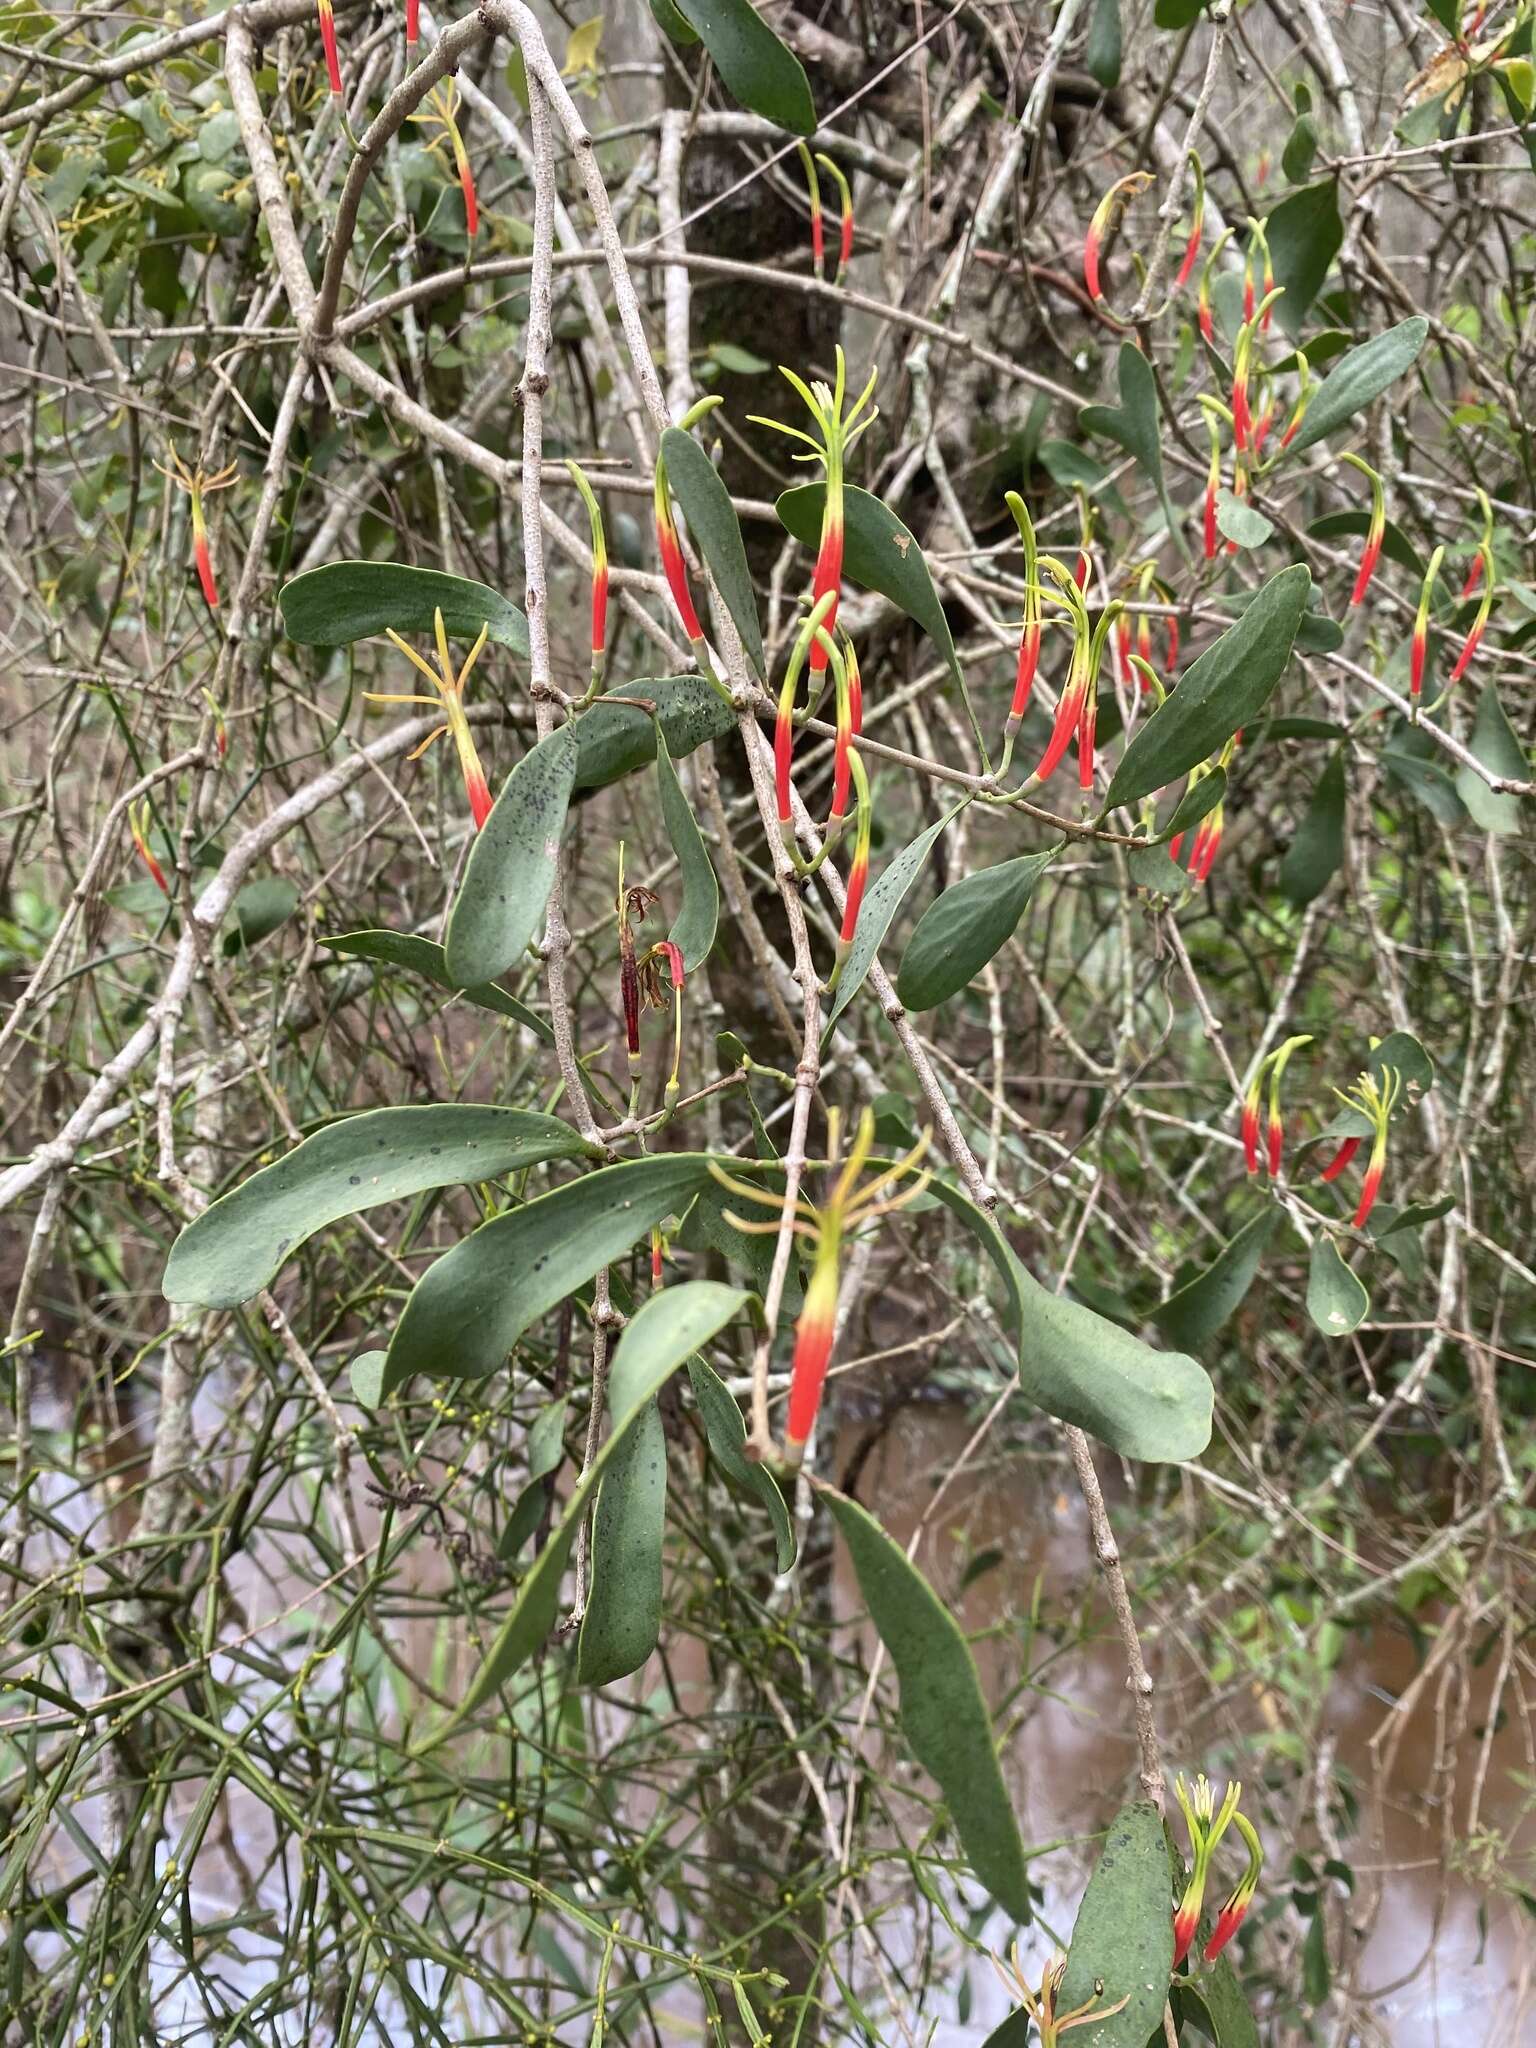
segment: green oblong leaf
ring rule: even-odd
[[[657,725],[663,730],[674,762],[733,729],[736,720],[733,710],[699,674],[640,679],[616,686],[593,704],[575,723],[579,754],[574,788],[580,792],[603,787],[655,759]],[[637,703],[651,708],[629,708]]]
[[[342,561],[307,570],[284,585],[278,599],[288,637],[301,644],[328,647],[352,643],[392,628],[403,635],[433,632],[435,610],[441,608],[448,635],[473,640],[485,624],[490,639],[526,658],[530,653],[527,619],[515,605],[485,584],[441,571],[388,562]]]
[[[684,513],[691,535],[709,569],[759,679],[766,680],[765,658],[754,588],[737,515],[728,492],[716,469],[692,435],[677,428],[668,428],[661,437],[661,451],[672,493]]]
[[[451,979],[466,987],[492,982],[518,962],[542,921],[557,870],[561,836],[577,767],[578,743],[573,727],[565,724],[533,747],[513,769],[471,848],[445,934],[444,962]]]
[[[928,1191],[970,1230],[990,1256],[1008,1291],[1006,1326],[1015,1345],[1021,1393],[1046,1412],[1083,1429],[1123,1455],[1149,1462],[1181,1462],[1199,1455],[1209,1442],[1214,1398],[1210,1378],[1197,1360],[1181,1352],[1157,1350],[1086,1306],[1048,1291],[1028,1272],[994,1220],[946,1181],[936,1178]]]
[[[992,1726],[971,1648],[953,1615],[901,1549],[862,1506],[830,1487],[818,1487],[818,1496],[831,1511],[847,1547],[865,1603],[895,1669],[900,1688],[902,1728],[913,1754],[942,1791],[970,1866],[995,1899],[1017,1922],[1028,1923],[1032,1914],[1024,1850],[998,1760]]]
[[[1509,723],[1492,680],[1481,691],[1470,746],[1475,757],[1495,775],[1508,780],[1530,781],[1531,767],[1527,754]],[[1522,798],[1505,791],[1494,790],[1472,769],[1464,765],[1458,768],[1454,785],[1474,823],[1484,831],[1502,836],[1522,831]]]
[[[1168,841],[1187,832],[1209,814],[1226,795],[1227,772],[1217,765],[1183,794],[1166,826],[1158,836],[1160,842]]]
[[[816,113],[809,85],[801,62],[766,24],[748,0],[675,0],[676,11],[704,44],[729,92],[745,107],[795,134],[810,135],[816,127]]]
[[[612,1429],[592,1463],[572,1491],[569,1502],[521,1587],[460,1707],[426,1746],[433,1747],[511,1677],[545,1641],[556,1619],[560,1586],[578,1529],[613,1460],[621,1454],[630,1431],[672,1374],[741,1310],[749,1298],[744,1292],[711,1282],[688,1282],[650,1296],[630,1321],[616,1347],[608,1380]]]
[[[851,582],[885,596],[925,631],[939,649],[958,682],[961,675],[952,635],[920,545],[906,526],[880,499],[852,485],[845,486],[845,526],[844,573]],[[776,501],[776,511],[786,530],[812,550],[819,544],[825,495],[825,485],[815,482],[786,491]]]
[[[1235,497],[1229,487],[1221,486],[1217,495],[1216,525],[1221,535],[1241,548],[1251,548],[1263,545],[1273,536],[1274,528],[1270,520],[1245,500]]]
[[[1267,217],[1265,227],[1275,284],[1284,287],[1284,296],[1275,304],[1275,317],[1282,329],[1294,340],[1302,330],[1306,314],[1321,289],[1343,239],[1336,180],[1326,179],[1288,195]]]
[[[1106,2017],[1087,2016],[1073,2032],[1083,2048],[1143,2048],[1160,2030],[1161,2015],[1168,1996],[1173,1950],[1171,1866],[1162,1818],[1150,1801],[1137,1800],[1123,1807],[1112,1822],[1076,1916],[1057,2008],[1068,2012],[1095,1999]],[[1108,2011],[1122,1999],[1127,2001],[1118,2012]]]
[[[777,1567],[780,1574],[789,1570],[795,1559],[797,1547],[793,1524],[779,1485],[764,1464],[745,1457],[746,1431],[740,1408],[722,1378],[699,1356],[688,1360],[687,1370],[708,1439],[710,1451],[726,1476],[738,1487],[755,1495],[767,1510],[775,1535]]]
[[[973,873],[941,892],[924,913],[907,944],[897,976],[897,994],[906,1008],[916,1012],[930,1010],[967,986],[1012,936],[1039,880],[1061,849],[1053,847],[1043,853],[1025,856]]]
[[[485,1223],[436,1261],[422,1276],[408,1298],[390,1344],[385,1393],[393,1391],[415,1372],[438,1377],[481,1378],[498,1369],[522,1333],[670,1214],[683,1208],[708,1177],[707,1154],[664,1154],[624,1162],[592,1172]]]
[[[1269,1204],[1234,1235],[1207,1268],[1152,1311],[1155,1324],[1171,1341],[1197,1349],[1214,1336],[1241,1304],[1255,1279],[1280,1213]]]
[[[474,988],[459,988],[448,973],[442,945],[414,934],[403,934],[384,929],[370,929],[321,938],[320,943],[346,957],[365,959],[417,974],[475,1006],[515,1020],[545,1042],[552,1044],[555,1037],[549,1024],[521,1002],[491,982]]]
[[[1122,28],[1119,0],[1095,0],[1084,59],[1087,70],[1097,83],[1107,91],[1119,84],[1122,62]]]
[[[1171,531],[1176,525],[1167,499],[1161,453],[1162,442],[1155,379],[1150,365],[1138,345],[1123,341],[1116,361],[1120,406],[1090,405],[1080,410],[1079,423],[1085,432],[1104,434],[1130,453],[1156,489]]]
[[[563,1395],[545,1405],[528,1430],[527,1444],[528,1480],[513,1507],[498,1541],[497,1555],[506,1561],[515,1558],[539,1525],[552,1490],[551,1479],[564,1459],[564,1431],[569,1402]],[[386,1354],[378,1353],[381,1364]]]
[[[360,1405],[371,1408],[379,1406],[382,1396],[382,1376],[386,1353],[380,1349],[375,1349],[360,1354],[350,1361],[348,1369],[350,1383],[353,1395]]]
[[[582,1685],[601,1686],[630,1675],[646,1662],[659,1642],[662,1613],[662,1570],[667,1474],[666,1439],[655,1399],[643,1403],[606,1466],[593,1518],[591,1586],[578,1640],[577,1677]]]
[[[1327,1337],[1343,1337],[1356,1329],[1369,1312],[1370,1302],[1367,1290],[1343,1259],[1332,1239],[1324,1235],[1314,1239],[1311,1248],[1306,1306],[1314,1325]]]
[[[162,1285],[167,1300],[210,1308],[230,1307],[247,1300],[268,1285],[288,1256],[325,1226],[371,1207],[440,1187],[486,1180],[544,1161],[579,1156],[589,1149],[574,1128],[556,1118],[522,1110],[467,1104],[392,1106],[344,1118],[315,1133],[292,1151],[218,1199],[182,1231],[171,1250]]]
[[[1428,332],[1428,320],[1417,314],[1344,355],[1316,391],[1298,432],[1283,455],[1292,458],[1324,438],[1362,409],[1410,369],[1423,348]]]
[[[1253,2016],[1228,1954],[1219,1955],[1214,1966],[1205,1966],[1197,1975],[1173,1981],[1172,1998],[1175,2015],[1182,2020],[1190,2020],[1191,2010],[1199,2017],[1194,2023],[1220,2048],[1259,2048],[1260,2038]]]
[[[656,23],[670,39],[682,45],[698,44],[699,37],[686,20],[678,11],[672,0],[649,0],[651,11]]]
[[[1287,664],[1310,590],[1310,573],[1304,565],[1293,565],[1266,582],[1235,623],[1194,661],[1167,698],[1132,738],[1111,781],[1106,808],[1134,801],[1169,784],[1215,753],[1233,733],[1253,722],[1276,687]]]
[[[1346,785],[1343,748],[1333,752],[1318,781],[1307,810],[1281,862],[1277,878],[1279,889],[1299,909],[1321,894],[1343,862]]]
[[[828,1031],[863,984],[899,906],[920,873],[937,838],[961,806],[955,806],[894,856],[868,890],[859,912],[848,957],[844,963],[828,1016]]]
[[[1307,534],[1320,539],[1364,538],[1369,529],[1371,514],[1366,508],[1351,508],[1323,515],[1308,523]],[[1421,584],[1427,565],[1414,544],[1394,520],[1385,521],[1381,555],[1404,569]],[[1454,595],[1454,587],[1443,577],[1437,577],[1437,590]]]
[[[223,951],[228,956],[244,951],[281,926],[293,912],[299,902],[299,890],[292,881],[282,877],[263,877],[241,889],[235,896],[233,907],[237,925],[224,938]]]
[[[679,865],[682,887],[681,905],[668,935],[682,953],[686,972],[691,974],[701,966],[713,948],[718,922],[719,888],[703,838],[677,776],[663,731],[657,730],[656,765],[664,822]]]

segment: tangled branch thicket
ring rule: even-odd
[[[1519,2042],[1533,2025],[1532,1062],[1536,152],[1531,0],[1060,0],[1060,6],[625,5],[594,23],[505,0],[460,15],[336,0],[337,94],[312,0],[0,9],[0,426],[6,1346],[0,1822],[7,2042],[742,2041],[1028,2039],[988,1960],[1019,1923],[1027,1983],[1067,1941],[1102,1830],[1152,1816],[1152,1921],[1077,1927],[1062,2004],[1098,2000],[1082,2042]],[[262,1263],[208,1205],[354,1112],[428,1103],[501,1105],[557,1132],[496,1171],[404,1178],[379,1207],[340,1192],[244,1286],[176,1285],[169,1252]],[[1168,1965],[1174,1772],[1240,1779],[1266,1867],[1227,1964]],[[777,366],[830,387],[842,363],[879,413],[847,450],[848,525],[827,668],[806,633],[824,470],[763,420],[812,427]],[[702,633],[681,627],[651,523],[660,437],[713,396],[669,464]],[[447,967],[495,889],[529,902],[532,935],[465,995]],[[566,1189],[549,1288],[486,1233]],[[913,1163],[836,1230],[836,1126],[845,1153]],[[403,713],[438,603],[467,688]],[[590,477],[613,564],[602,673],[588,640],[595,535],[568,460]],[[794,1326],[801,1400],[834,1360],[804,1465],[780,1464]],[[973,1633],[1002,1769],[969,1731],[976,1683],[945,1610]],[[478,755],[494,795],[527,762],[480,834],[457,770]],[[1152,2019],[1132,2041],[1131,1936],[1151,1942]],[[687,962],[676,920],[717,884],[719,919]],[[598,1172],[658,1206],[617,1237]],[[679,1352],[626,1413],[645,1344]],[[663,1526],[638,1443],[670,1462]],[[1014,697],[1029,621],[1041,625],[1038,675]]]

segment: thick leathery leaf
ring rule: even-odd
[[[1175,523],[1167,499],[1162,462],[1158,399],[1153,371],[1141,349],[1128,340],[1121,345],[1117,361],[1117,374],[1120,403],[1117,408],[1098,404],[1082,408],[1078,418],[1084,431],[1105,435],[1130,453],[1158,493],[1171,530]]]
[[[1425,1203],[1409,1205],[1388,1215],[1387,1205],[1379,1204],[1371,1219],[1371,1235],[1380,1240],[1406,1230],[1417,1230],[1447,1214],[1456,1206],[1456,1196],[1446,1195]],[[1377,1216],[1383,1219],[1378,1225]]]
[[[1165,846],[1148,844],[1126,849],[1127,872],[1134,887],[1168,896],[1180,895],[1191,886],[1188,874],[1173,861]]]
[[[446,972],[465,987],[491,983],[517,963],[540,927],[557,871],[561,837],[575,776],[579,743],[572,728],[566,724],[535,745],[514,768],[472,846],[448,922],[444,950]]]
[[[1086,1306],[1045,1290],[1027,1271],[993,1219],[945,1180],[935,1179],[928,1190],[970,1230],[990,1256],[1007,1289],[1005,1325],[1015,1345],[1021,1393],[1046,1412],[1078,1426],[1123,1455],[1149,1462],[1180,1462],[1200,1455],[1209,1441],[1214,1397],[1210,1379],[1198,1361],[1184,1353],[1158,1350]]]
[[[344,956],[364,959],[414,972],[445,990],[455,992],[472,1005],[517,1021],[546,1043],[553,1043],[554,1032],[545,1020],[492,982],[475,988],[459,989],[447,972],[443,946],[417,935],[376,928],[322,938],[320,943]]]
[[[1285,292],[1274,308],[1276,321],[1293,340],[1301,333],[1307,312],[1320,291],[1343,240],[1343,227],[1339,212],[1337,183],[1331,178],[1289,194],[1268,216],[1265,225],[1275,281]]]
[[[247,1300],[269,1284],[287,1257],[323,1227],[362,1210],[436,1188],[485,1180],[544,1161],[579,1156],[589,1149],[574,1128],[554,1117],[514,1109],[466,1104],[384,1107],[332,1123],[210,1205],[184,1229],[172,1247],[162,1286],[167,1299],[209,1308],[230,1307]]]
[[[1307,534],[1320,539],[1364,539],[1369,529],[1371,514],[1368,508],[1356,507],[1330,513],[1308,522]],[[1422,584],[1427,564],[1413,543],[1396,522],[1388,518],[1383,528],[1382,557],[1397,564]],[[1442,574],[1436,578],[1437,592],[1455,596],[1455,589]]]
[[[746,1430],[739,1406],[723,1380],[697,1355],[689,1360],[687,1369],[713,1457],[730,1480],[741,1489],[755,1495],[767,1510],[774,1530],[778,1572],[787,1572],[794,1562],[797,1546],[792,1520],[776,1479],[761,1462],[750,1460],[744,1454]]]
[[[591,1584],[578,1642],[577,1675],[580,1684],[599,1687],[637,1671],[653,1653],[659,1640],[662,1611],[662,1565],[667,1475],[666,1440],[659,1410],[654,1399],[643,1404],[607,1464],[593,1517]]]
[[[677,676],[639,679],[614,687],[576,720],[578,758],[574,789],[584,791],[603,787],[655,759],[657,723],[663,731],[674,762],[733,729],[736,715],[702,676],[696,673]]]
[[[1122,25],[1118,0],[1095,0],[1084,61],[1088,71],[1097,83],[1107,91],[1118,85],[1121,73],[1122,57]]]
[[[709,1175],[706,1154],[660,1154],[599,1169],[483,1224],[435,1262],[412,1289],[390,1344],[386,1393],[417,1372],[438,1377],[480,1378],[496,1370],[526,1329],[675,1210],[681,1210]]]
[[[703,964],[713,947],[718,923],[719,901],[718,885],[705,844],[673,765],[664,732],[657,731],[656,765],[664,822],[678,863],[681,882],[681,903],[668,935],[682,952],[685,970],[690,975]]]
[[[546,1640],[557,1615],[561,1581],[578,1531],[612,1461],[622,1452],[630,1431],[673,1373],[737,1314],[749,1298],[743,1292],[711,1282],[688,1282],[649,1297],[627,1325],[613,1355],[609,1381],[610,1433],[576,1487],[545,1546],[524,1581],[459,1709],[432,1739],[434,1745],[505,1683]]]
[[[1054,847],[1040,854],[1027,855],[971,874],[942,891],[921,917],[904,951],[897,978],[897,993],[905,1007],[917,1013],[931,1009],[969,985],[1012,936],[1039,880],[1060,849]]]
[[[1024,1850],[998,1760],[992,1725],[971,1649],[954,1616],[898,1545],[860,1505],[829,1487],[817,1490],[838,1524],[874,1625],[891,1658],[900,1686],[902,1728],[914,1755],[942,1791],[968,1862],[996,1901],[1017,1922],[1028,1923],[1031,1908]]]
[[[798,59],[766,24],[749,0],[675,0],[675,10],[705,45],[726,88],[746,108],[794,134],[810,135],[816,127],[816,114],[806,74]]]
[[[526,658],[530,653],[527,619],[515,605],[485,584],[441,571],[388,562],[342,561],[307,570],[284,585],[278,596],[287,636],[301,644],[330,647],[352,643],[392,628],[404,636],[434,632],[434,612],[441,608],[449,637],[473,640],[485,624],[490,639]]]
[[[1525,751],[1509,723],[1494,685],[1490,680],[1481,691],[1470,746],[1475,757],[1498,778],[1529,782],[1532,770]],[[1458,768],[1454,784],[1474,823],[1485,832],[1503,835],[1522,831],[1522,799],[1512,793],[1492,789],[1476,771],[1464,765]]]
[[[382,1378],[386,1352],[380,1349],[375,1349],[360,1354],[350,1361],[348,1371],[353,1397],[364,1407],[377,1407],[382,1397]]]
[[[1274,530],[1272,522],[1248,502],[1235,496],[1227,486],[1221,486],[1217,495],[1216,525],[1220,534],[1241,548],[1251,548],[1263,545],[1272,537]]]
[[[698,44],[699,38],[696,32],[678,11],[672,0],[649,0],[651,11],[656,23],[671,40],[681,45]]]
[[[1254,1281],[1280,1212],[1269,1204],[1237,1232],[1208,1266],[1153,1311],[1153,1320],[1168,1339],[1196,1350],[1214,1336],[1241,1304]]]
[[[1310,588],[1310,573],[1304,565],[1292,565],[1264,584],[1235,623],[1191,664],[1167,698],[1135,734],[1115,771],[1106,807],[1132,802],[1171,783],[1218,751],[1231,734],[1252,723],[1267,702],[1286,667]]]
[[[1214,1965],[1204,1965],[1197,1976],[1174,1980],[1172,1999],[1175,2015],[1202,2030],[1217,2048],[1259,2048],[1260,2041],[1257,2026],[1228,1954],[1221,1954]]]
[[[236,924],[224,937],[223,950],[227,957],[250,948],[281,926],[293,912],[299,902],[299,890],[293,882],[283,877],[264,877],[242,888],[236,895],[233,906]]]
[[[1217,766],[1184,793],[1158,838],[1169,841],[1174,837],[1187,832],[1209,814],[1225,797],[1227,781],[1226,771]]]
[[[1369,1313],[1370,1303],[1366,1289],[1345,1262],[1331,1238],[1321,1234],[1312,1242],[1306,1300],[1308,1312],[1314,1324],[1326,1337],[1340,1337],[1350,1334]]]
[[[845,487],[845,528],[844,573],[849,581],[885,596],[926,632],[940,650],[958,682],[960,674],[953,638],[921,547],[897,515],[878,498],[850,484]],[[801,485],[780,495],[775,507],[786,530],[813,551],[819,543],[825,494],[824,484]]]
[[[862,986],[901,903],[922,870],[938,836],[956,813],[953,808],[897,853],[868,888],[860,909],[851,947],[829,1009],[828,1030]]]
[[[1111,1825],[1076,1916],[1057,2010],[1070,2012],[1095,1997],[1106,2016],[1096,2021],[1090,2013],[1072,2032],[1081,2048],[1145,2048],[1158,2029],[1169,1988],[1173,1946],[1170,1862],[1162,1819],[1151,1802],[1139,1800],[1124,1805]],[[1123,1999],[1127,2001],[1118,2012],[1108,2011]]]
[[[1321,894],[1343,862],[1346,788],[1343,748],[1334,751],[1319,778],[1312,800],[1281,862],[1278,875],[1279,890],[1299,909]]]
[[[739,522],[729,494],[713,464],[691,434],[671,427],[661,436],[661,451],[672,493],[684,514],[690,534],[710,572],[759,680],[766,680],[765,658],[755,593]]]
[[[1417,314],[1344,355],[1315,392],[1300,429],[1283,456],[1292,458],[1326,437],[1370,403],[1410,369],[1423,348],[1428,332],[1428,320]]]

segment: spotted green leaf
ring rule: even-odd
[[[1160,2020],[1168,1995],[1173,1947],[1170,1859],[1161,1816],[1149,1801],[1137,1800],[1123,1807],[1112,1822],[1080,1905],[1073,1928],[1057,2010],[1069,2012],[1095,1998],[1104,2018],[1089,2017],[1072,2031],[1073,2042],[1083,2048],[1143,2048],[1160,2030]]]
[[[577,1676],[582,1685],[599,1686],[615,1682],[639,1669],[653,1653],[659,1640],[662,1612],[662,1564],[667,1478],[666,1433],[654,1398],[642,1404],[606,1465],[593,1517],[591,1585],[578,1641]]]
[[[679,676],[637,679],[612,688],[576,720],[578,759],[574,787],[579,792],[603,787],[655,759],[657,726],[663,731],[674,762],[733,729],[736,714],[697,672]]]
[[[522,1110],[466,1104],[385,1107],[333,1122],[214,1202],[184,1230],[173,1245],[162,1285],[167,1299],[206,1307],[229,1307],[251,1298],[270,1282],[286,1258],[319,1230],[345,1217],[434,1188],[487,1180],[544,1161],[578,1156],[588,1149],[578,1133],[560,1119]]]
[[[1417,314],[1344,355],[1315,392],[1298,433],[1283,454],[1290,459],[1325,438],[1379,396],[1411,368],[1425,344],[1429,322]]]
[[[561,836],[577,766],[578,743],[571,725],[562,726],[532,748],[514,768],[472,846],[448,922],[444,948],[445,968],[454,982],[467,987],[491,983],[518,962],[541,924],[557,871]]]
[[[1314,1239],[1311,1248],[1306,1303],[1313,1324],[1327,1337],[1340,1337],[1350,1334],[1369,1312],[1370,1302],[1366,1289],[1343,1259],[1332,1239],[1324,1234]]]

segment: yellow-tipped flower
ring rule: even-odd
[[[386,629],[390,640],[434,686],[437,696],[365,692],[366,700],[375,702],[438,706],[446,713],[446,723],[433,729],[408,758],[418,760],[444,733],[453,737],[476,830],[483,826],[494,804],[463,707],[463,688],[488,638],[488,624],[483,625],[461,670],[456,673],[451,660],[441,608],[434,611],[434,629],[438,659],[436,669],[392,629]]]

